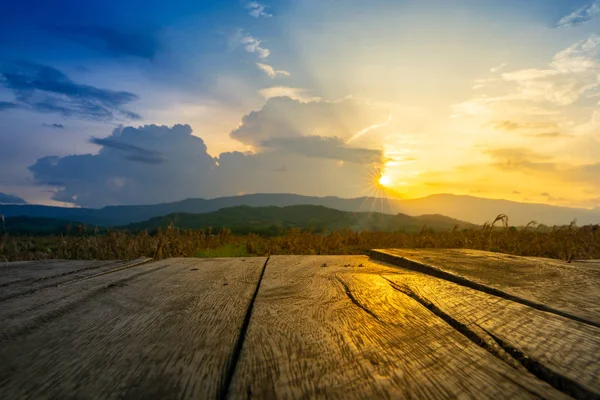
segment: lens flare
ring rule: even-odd
[[[389,176],[383,175],[379,178],[378,182],[380,185],[386,187],[390,185],[391,183],[391,179]]]

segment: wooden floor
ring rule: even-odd
[[[340,399],[555,398],[600,399],[600,262],[564,262],[462,250],[387,250],[374,250],[371,256],[274,256],[267,258],[183,259],[119,261],[58,261],[0,263],[0,399],[45,398],[119,399],[334,398]]]

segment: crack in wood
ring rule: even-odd
[[[525,353],[505,342],[490,332],[478,325],[476,330],[461,322],[451,316],[442,310],[426,298],[418,294],[406,285],[400,285],[384,277],[382,277],[388,281],[391,287],[415,300],[433,313],[470,340],[504,362],[519,370],[528,372],[562,392],[577,399],[600,399],[600,395],[590,391],[571,379],[553,371],[536,360],[526,355]],[[485,340],[489,337],[493,342]]]
[[[377,320],[378,322],[385,323],[385,322],[380,319],[376,314],[367,307],[360,303],[354,296],[351,291],[349,287],[340,277],[336,275],[336,279],[341,283],[344,288],[345,293],[352,303],[358,307]]]
[[[384,277],[381,277],[390,283],[392,288],[406,295],[415,300],[434,314],[470,340],[517,370],[526,371],[524,367],[507,353],[489,336],[487,336],[485,331],[480,327],[471,327],[457,320],[442,310],[425,297],[415,292],[408,285],[401,285]]]
[[[224,374],[222,381],[221,389],[219,391],[218,399],[223,400],[228,398],[228,396],[235,371],[242,353],[243,346],[250,322],[252,312],[256,298],[257,298],[270,256],[266,260],[264,264],[256,286],[256,288],[249,303],[242,326],[234,347],[229,365],[224,370]],[[252,397],[250,389],[248,393],[248,398]]]
[[[504,350],[523,365],[528,371],[541,380],[545,381],[558,390],[577,399],[600,399],[600,394],[590,391],[575,381],[548,368],[535,359],[527,355],[519,349],[504,341],[492,333],[484,329],[488,335],[494,339]]]
[[[576,316],[536,302],[513,295],[486,285],[475,282],[464,277],[447,272],[433,266],[422,263],[405,257],[392,255],[381,251],[371,250],[369,255],[371,259],[387,263],[393,266],[399,267],[418,272],[451,282],[492,295],[525,305],[532,308],[564,317],[582,323],[600,328],[600,323]]]

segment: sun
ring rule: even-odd
[[[378,183],[382,186],[386,187],[390,185],[391,183],[391,179],[390,177],[382,174],[378,181]]]

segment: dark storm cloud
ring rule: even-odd
[[[161,164],[166,161],[160,152],[148,150],[141,147],[109,138],[96,138],[92,137],[89,142],[105,147],[103,148],[110,148],[120,150],[124,152],[124,158],[128,160],[152,164]]]
[[[44,113],[57,113],[67,117],[71,116],[85,119],[104,120],[113,120],[119,116],[132,119],[140,119],[139,115],[123,108],[127,104],[139,98],[134,94],[124,91],[115,91],[77,83],[55,68],[28,62],[20,62],[2,66],[0,72],[0,84],[14,92],[18,106]]]
[[[49,31],[59,36],[90,48],[110,56],[118,57],[125,56],[129,56],[138,57],[146,59],[152,59],[159,50],[160,46],[155,34],[127,32],[111,28],[96,26],[51,26],[45,28]]]

